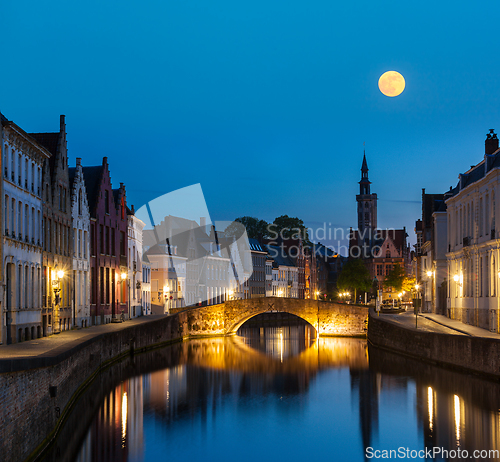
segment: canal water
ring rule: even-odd
[[[475,451],[500,449],[500,385],[471,375],[457,373],[369,347],[366,340],[342,338],[314,338],[314,331],[306,325],[244,326],[235,337],[197,340],[176,344],[128,359],[102,373],[79,400],[46,460],[91,461],[294,461],[317,460],[365,461],[391,450],[408,460],[419,451],[436,451],[430,460],[456,460],[467,452],[470,461]],[[500,460],[483,452],[486,457],[474,460]]]

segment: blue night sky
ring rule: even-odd
[[[378,219],[380,227],[409,227],[412,244],[414,221],[421,216],[421,188],[437,194],[456,184],[458,174],[483,159],[485,135],[490,128],[500,129],[498,28],[499,2],[363,1],[354,2],[274,0],[230,1],[86,1],[19,1],[1,3],[2,61],[0,111],[28,132],[58,131],[59,114],[66,114],[71,166],[79,156],[85,165],[97,165],[108,155],[114,185],[126,183],[129,203],[138,207],[164,193],[200,182],[213,220],[230,220],[246,214],[269,220],[283,214],[301,217],[307,225],[357,226],[355,197],[365,143],[372,190],[379,196]],[[406,90],[397,98],[384,97],[377,88],[378,77],[387,70],[398,70],[406,79]]]

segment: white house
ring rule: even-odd
[[[135,216],[135,211],[133,205],[130,210],[127,207],[127,215],[128,223],[127,227],[128,233],[128,289],[129,311],[129,319],[137,317],[143,314],[141,295],[142,295],[141,287],[143,278],[142,271],[143,241],[143,230],[145,223]]]
[[[447,194],[451,196],[446,200],[448,229],[448,251],[446,255],[449,279],[447,299],[449,314],[451,318],[496,332],[499,331],[499,274],[500,247],[499,232],[496,228],[496,218],[499,214],[497,198],[500,190],[500,153],[497,135],[491,130],[486,139],[484,157],[482,161],[459,176],[459,184]]]
[[[83,169],[81,163],[81,158],[76,158],[76,167],[68,170],[70,182],[71,200],[71,210],[73,226],[73,281],[74,285],[72,305],[73,311],[73,326],[82,327],[87,327],[91,325],[90,304],[90,258],[89,247],[90,225],[90,216],[86,189],[83,174]]]
[[[50,157],[50,153],[13,122],[9,121],[0,115],[3,128],[1,141],[3,154],[4,236],[3,241],[3,249],[5,288],[5,303],[0,303],[2,310],[2,343],[14,343],[41,337],[47,333],[42,322],[42,298],[41,293],[42,281],[42,168],[44,161]]]

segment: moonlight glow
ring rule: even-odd
[[[395,71],[388,71],[383,74],[379,79],[378,85],[381,92],[385,95],[391,97],[397,96],[402,93],[405,87],[405,81],[402,75]]]

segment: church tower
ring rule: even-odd
[[[361,170],[360,194],[356,196],[358,213],[358,238],[366,243],[371,241],[377,227],[377,193],[370,194],[370,185],[371,183],[368,178],[368,168],[365,153],[364,154]]]

